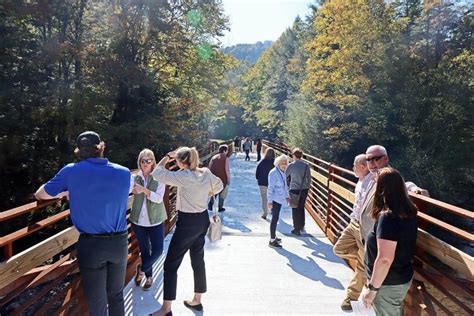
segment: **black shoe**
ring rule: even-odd
[[[172,314],[173,316],[172,311],[168,312],[165,316],[172,316]],[[149,314],[147,315],[151,316],[154,314]]]
[[[267,219],[266,215],[261,215],[261,218],[265,220]]]
[[[269,247],[276,248],[282,248],[282,246],[276,239],[273,241],[269,241]]]
[[[294,229],[290,232],[293,234],[297,236],[300,236],[301,234],[299,230]]]
[[[220,208],[219,207],[218,212],[224,212],[225,210],[225,208]]]
[[[281,238],[276,237],[275,240],[279,243],[283,242],[282,241]]]
[[[194,310],[201,311],[203,310],[203,306],[202,304],[192,305],[188,303],[190,302],[186,301],[183,301],[184,305],[189,308]]]

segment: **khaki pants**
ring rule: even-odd
[[[334,247],[333,250],[336,255],[344,259],[351,259],[357,261],[356,268],[352,279],[347,289],[347,295],[352,300],[358,300],[358,299],[363,288],[367,281],[365,273],[364,260],[365,253],[364,246],[361,239],[359,223],[352,219],[348,226],[344,229]]]
[[[382,285],[376,295],[373,305],[376,315],[389,316],[400,316],[404,315],[404,300],[412,282],[412,279],[408,283],[397,285],[388,285],[386,286]]]
[[[267,191],[268,187],[266,186],[259,186],[261,198],[262,208],[263,215],[266,216],[268,215],[267,198]]]

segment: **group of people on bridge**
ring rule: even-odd
[[[399,171],[389,166],[389,157],[385,148],[379,145],[369,146],[366,153],[357,155],[354,160],[353,169],[358,180],[355,190],[355,201],[348,226],[343,230],[334,247],[334,253],[344,259],[352,259],[357,262],[354,275],[347,289],[347,294],[341,305],[342,310],[352,310],[351,301],[358,301],[362,293],[362,301],[366,307],[373,306],[377,315],[403,315],[403,302],[413,278],[413,259],[415,251],[417,232],[417,224],[416,220],[417,208],[408,195],[408,191],[428,196],[428,191],[420,188],[412,182],[405,182]],[[261,194],[263,218],[265,220],[270,209],[272,214],[269,247],[281,248],[281,239],[276,236],[276,228],[282,204],[292,207],[293,227],[292,234],[299,236],[305,225],[305,204],[311,184],[311,170],[309,164],[302,160],[303,152],[299,147],[292,150],[293,162],[289,163],[290,159],[286,154],[276,157],[273,148],[267,148],[263,159],[256,168],[256,176]]]
[[[220,145],[218,153],[211,158],[208,168],[199,168],[199,152],[194,148],[182,147],[167,154],[158,162],[150,149],[142,149],[137,158],[138,173],[134,174],[127,168],[104,159],[105,144],[96,132],[87,131],[77,136],[75,153],[79,161],[65,166],[51,179],[37,190],[35,197],[40,200],[69,197],[71,221],[80,234],[77,246],[77,258],[83,288],[90,315],[125,315],[123,292],[128,253],[127,208],[129,194],[133,193],[130,221],[139,244],[141,260],[135,271],[134,282],[145,290],[151,290],[153,283],[153,265],[164,251],[164,224],[167,214],[164,204],[165,185],[177,187],[176,206],[178,213],[176,227],[170,242],[163,268],[163,305],[153,315],[172,315],[172,302],[176,299],[177,283],[177,272],[185,254],[189,251],[194,275],[194,297],[183,303],[191,310],[203,311],[201,299],[207,288],[204,254],[205,237],[210,224],[209,213],[213,208],[215,198],[219,197],[218,211],[225,212],[224,203],[231,180],[228,146]],[[428,193],[412,183],[405,184],[399,172],[388,166],[388,156],[384,147],[378,145],[369,147],[366,153],[355,157],[354,170],[359,180],[356,187],[356,199],[349,226],[344,230],[334,248],[335,253],[343,258],[356,259],[358,263],[353,279],[347,290],[347,296],[342,305],[342,309],[349,309],[351,300],[357,300],[364,285],[369,287],[363,294],[364,304],[373,305],[378,315],[398,315],[402,313],[403,299],[410,285],[413,274],[412,262],[416,238],[416,208],[407,196],[407,190],[424,194]],[[275,157],[275,151],[269,147],[255,172],[262,199],[262,218],[266,219],[269,209],[272,215],[269,247],[281,248],[281,239],[275,235],[281,207],[288,204],[292,207],[294,229],[290,232],[299,237],[305,226],[305,204],[311,184],[311,168],[302,158],[304,153],[298,147],[292,151],[293,163],[286,154]],[[164,168],[173,158],[180,170],[171,171]]]

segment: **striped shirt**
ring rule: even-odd
[[[177,187],[177,195],[176,206],[177,210],[187,213],[200,213],[207,209],[208,198],[211,191],[213,196],[223,190],[223,182],[216,176],[211,173],[209,169],[205,168],[198,169],[194,171],[187,169],[176,171],[170,171],[161,166],[159,166],[151,173],[157,181],[173,186]]]

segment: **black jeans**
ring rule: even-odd
[[[162,223],[159,225],[149,227],[137,225],[132,222],[132,228],[137,238],[139,244],[141,259],[141,270],[145,273],[146,277],[152,277],[152,267],[155,262],[160,256],[163,252],[164,230],[164,224]]]
[[[163,300],[175,300],[177,287],[177,272],[185,254],[189,249],[190,253],[191,263],[194,274],[194,293],[205,293],[207,290],[206,275],[204,257],[204,251],[205,237],[210,224],[208,212],[206,210],[200,213],[186,213],[179,211],[175,231],[172,238],[164,264],[164,289]]]
[[[304,208],[305,204],[308,194],[309,189],[297,190],[291,189],[290,193],[298,194],[301,192],[300,198],[299,200],[298,207],[296,208],[292,208],[292,213],[293,223],[294,229],[299,231],[303,229],[305,225],[305,210]]]
[[[77,247],[78,255],[77,254],[79,268],[84,292],[89,309],[90,316],[118,316],[125,315],[123,292],[127,262],[128,248],[128,236],[125,234],[120,236],[108,237],[98,237],[80,236]]]
[[[275,239],[276,237],[276,231],[277,223],[279,219],[280,212],[282,205],[274,201],[272,201],[272,211],[271,209],[272,214],[272,218],[270,226],[270,235],[271,239]]]
[[[260,161],[261,159],[261,150],[257,150],[257,161]]]
[[[246,155],[245,160],[248,161],[246,160],[250,161],[250,157],[249,154],[250,150],[246,149],[245,151]]]

